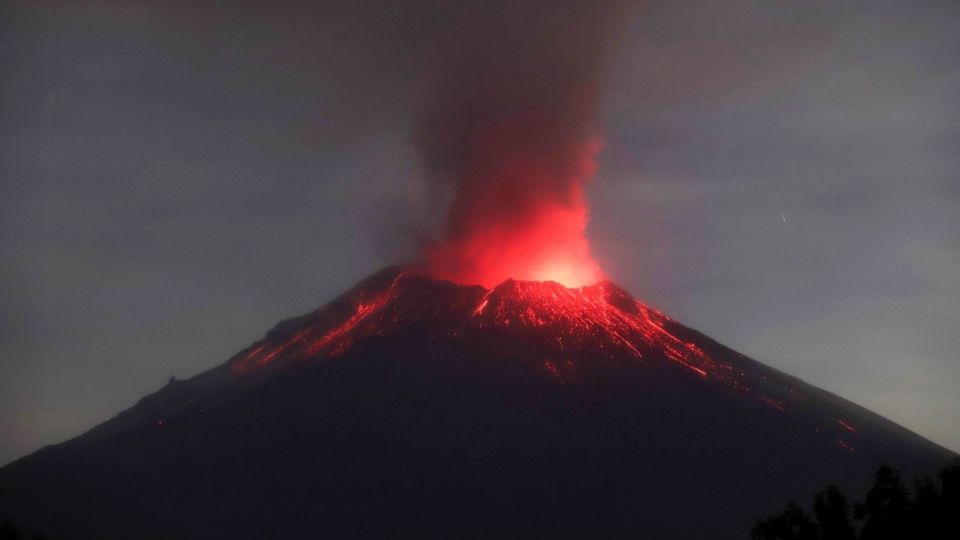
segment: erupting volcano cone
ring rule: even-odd
[[[185,381],[174,382],[107,422],[71,441],[43,449],[0,470],[0,514],[56,538],[204,538],[425,537],[744,538],[755,518],[780,507],[787,496],[806,494],[831,482],[860,493],[878,463],[888,462],[910,474],[930,472],[946,463],[951,453],[875,414],[737,353],[638,302],[611,282],[571,289],[553,282],[506,281],[492,288],[454,284],[397,267],[377,273],[319,311],[285,321],[223,365]]]

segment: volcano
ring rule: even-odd
[[[224,364],[184,381],[175,380],[109,421],[72,440],[43,449],[0,469],[0,515],[54,538],[132,538],[141,539],[373,537],[458,538],[745,538],[755,518],[780,508],[788,496],[804,497],[830,483],[861,494],[878,464],[888,462],[909,475],[930,473],[950,460],[952,453],[861,407],[748,358],[646,306],[609,281],[572,289],[553,282],[506,281],[494,287],[466,286],[427,277],[413,268],[383,269],[318,311],[285,321]]]

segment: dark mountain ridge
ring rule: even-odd
[[[928,474],[948,462],[952,453],[865,409],[748,358],[646,306],[610,282],[574,289],[551,283],[508,281],[492,289],[430,279],[409,268],[389,268],[368,278],[320,310],[281,322],[259,341],[220,366],[183,381],[175,381],[80,437],[39,451],[0,469],[0,515],[55,538],[128,538],[497,537],[561,537],[744,538],[754,518],[780,507],[787,496],[803,496],[832,482],[859,493],[878,464],[888,462],[910,474]]]

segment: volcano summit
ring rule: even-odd
[[[174,381],[121,414],[73,440],[44,449],[0,469],[0,515],[56,538],[136,538],[477,537],[550,537],[744,538],[754,518],[779,508],[788,495],[806,495],[830,482],[859,493],[878,464],[886,461],[910,474],[931,472],[950,460],[948,451],[867,410],[750,359],[640,303],[611,282],[571,289],[553,282],[506,281],[490,289],[429,278],[409,268],[390,268],[375,274],[319,311],[281,322],[263,338],[222,365],[186,381]]]

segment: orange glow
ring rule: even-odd
[[[491,288],[510,278],[525,281],[554,281],[568,287],[591,285],[603,279],[603,273],[591,254],[586,232],[589,213],[582,186],[596,171],[594,156],[600,147],[596,142],[587,143],[577,158],[560,160],[574,163],[557,171],[539,157],[519,158],[513,163],[485,173],[483,180],[473,180],[469,185],[480,185],[484,188],[461,190],[451,209],[448,239],[427,249],[425,257],[429,272],[435,277],[465,284],[478,284]],[[556,181],[556,174],[568,176]]]

